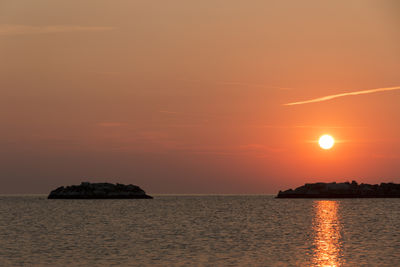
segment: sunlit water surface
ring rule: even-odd
[[[353,199],[331,200],[289,199],[275,199],[271,196],[158,196],[153,200],[48,200],[43,196],[0,196],[0,266],[108,266],[112,265],[135,266],[143,265],[158,266],[191,266],[195,265],[222,266],[400,266],[400,199]]]

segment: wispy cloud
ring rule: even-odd
[[[399,159],[400,157],[398,154],[373,154],[371,155],[373,158],[382,159]]]
[[[159,112],[161,113],[172,114],[179,114],[179,112],[164,110],[160,110]]]
[[[289,90],[294,89],[290,87],[276,86],[258,83],[245,82],[235,81],[215,81],[205,80],[185,79],[180,79],[177,81],[180,81],[190,83],[204,83],[208,84],[225,85],[237,86],[246,87],[252,87],[259,88],[272,89],[285,90]]]
[[[400,86],[395,86],[397,87],[392,87],[380,88],[365,90],[336,94],[308,100],[296,102],[293,102],[289,103],[283,105],[288,106],[289,106],[305,104],[312,103],[321,102],[331,100],[337,98],[349,96],[361,95],[387,91],[400,90]]]
[[[127,125],[125,124],[127,123],[115,122],[99,122],[101,123],[97,123],[97,126],[104,127],[119,127]]]
[[[42,34],[60,33],[73,32],[96,32],[113,30],[115,27],[91,26],[67,25],[62,25],[40,26],[23,25],[7,24],[0,24],[0,36],[15,35],[19,35]]]
[[[254,127],[261,128],[283,129],[296,128],[307,128],[324,129],[322,128],[329,129],[336,129],[355,128],[367,128],[364,126],[338,126],[330,125],[332,126],[326,125],[254,125]]]
[[[267,88],[283,90],[289,90],[294,89],[289,87],[273,86],[263,84],[251,83],[243,82],[227,81],[223,81],[221,82],[217,82],[217,84],[226,85],[232,85],[241,86],[254,87]]]
[[[175,150],[179,152],[194,154],[207,154],[226,155],[239,156],[248,155],[252,155],[258,157],[266,157],[276,153],[280,153],[286,150],[281,148],[276,147],[272,147],[260,144],[245,144],[243,145],[221,146],[206,145],[200,146],[193,146],[183,145],[175,147]]]

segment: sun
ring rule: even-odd
[[[335,142],[334,138],[330,135],[326,134],[320,137],[318,142],[321,148],[327,150],[332,148]]]

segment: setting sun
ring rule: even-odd
[[[334,138],[332,136],[325,134],[320,137],[318,142],[321,148],[324,149],[331,149],[333,146],[335,142]]]

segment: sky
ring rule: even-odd
[[[400,17],[400,3],[396,0],[338,0],[334,1],[244,0],[161,1],[121,0],[1,0],[0,9],[0,194],[47,193],[58,186],[76,184],[82,181],[133,183],[154,194],[275,194],[278,190],[297,187],[307,182],[341,182],[355,180],[361,183],[400,182]],[[331,134],[337,141],[332,150],[323,150],[316,143],[321,134]]]

